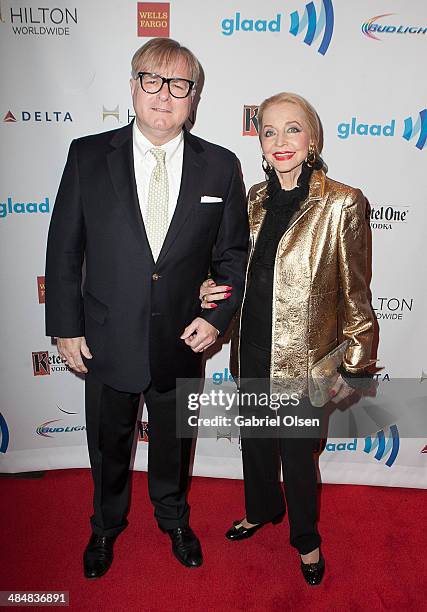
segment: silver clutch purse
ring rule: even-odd
[[[337,378],[337,368],[341,365],[346,351],[350,342],[349,340],[345,340],[316,363],[312,366],[308,380],[308,386],[309,398],[312,405],[318,407],[322,407],[331,399],[330,390],[333,386]]]

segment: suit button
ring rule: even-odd
[[[152,278],[153,281],[157,281],[160,277],[160,275],[156,273],[153,273]]]

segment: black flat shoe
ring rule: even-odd
[[[85,577],[91,579],[98,578],[104,575],[109,569],[113,560],[113,548],[116,537],[99,536],[93,533],[85,550],[83,558],[84,572]]]
[[[189,526],[172,529],[161,529],[168,534],[172,543],[172,552],[180,563],[187,567],[198,567],[202,565],[203,559],[200,543],[198,539]]]
[[[318,563],[310,563],[306,564],[301,561],[301,570],[304,577],[307,583],[312,586],[319,585],[321,582],[324,574],[325,568],[325,561],[321,553]]]
[[[267,524],[271,523],[273,524],[277,524],[281,522],[283,518],[283,514],[281,514],[270,521],[257,524],[256,526],[246,528],[240,523],[245,519],[234,521],[233,523],[233,527],[228,530],[225,535],[226,538],[233,541],[237,541],[247,539],[251,537],[260,529]],[[241,525],[238,527],[236,526]]]

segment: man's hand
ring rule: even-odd
[[[87,373],[88,371],[83,362],[81,355],[88,359],[93,358],[86,343],[85,337],[77,337],[75,338],[57,338],[58,352],[65,361],[66,364],[73,370],[79,373]]]
[[[215,342],[219,334],[218,330],[209,323],[200,317],[197,317],[186,327],[181,337],[190,348],[195,352],[201,352],[205,350]]]

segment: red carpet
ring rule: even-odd
[[[341,485],[322,485],[320,530],[328,569],[320,587],[308,587],[300,574],[298,556],[290,547],[287,520],[278,526],[267,526],[247,542],[228,542],[223,535],[233,519],[242,517],[243,487],[241,481],[194,478],[190,494],[192,509],[192,525],[202,542],[206,562],[201,569],[187,569],[179,565],[170,552],[169,539],[156,528],[148,498],[146,473],[135,472],[133,483],[133,499],[128,528],[116,542],[114,564],[107,575],[96,581],[86,581],[82,575],[81,555],[89,535],[88,517],[91,510],[91,478],[88,470],[49,471],[42,480],[2,479],[1,484],[1,547],[0,590],[69,590],[71,610],[108,611],[251,611],[375,612],[382,610],[427,610],[425,491],[420,490]]]

